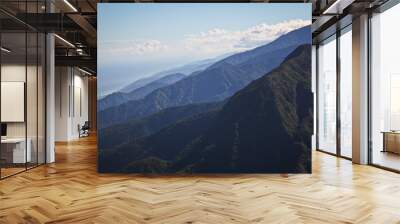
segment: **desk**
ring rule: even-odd
[[[398,154],[400,154],[400,132],[396,131],[385,131],[387,132],[382,132],[383,134],[383,151],[381,152],[390,152]]]
[[[17,164],[22,163],[31,162],[31,143],[32,145],[31,139],[27,138],[27,148],[25,151],[25,138],[8,138],[4,139],[1,139],[2,151],[2,155],[3,159],[5,159],[7,163],[12,163]]]

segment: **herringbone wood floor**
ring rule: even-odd
[[[10,178],[0,181],[0,223],[155,223],[291,223],[400,223],[400,175],[367,166],[353,165],[348,161],[318,152],[313,152],[313,175],[290,175],[286,177],[278,175],[227,175],[173,176],[156,176],[97,174],[96,169],[96,139],[92,137],[80,141],[57,145],[57,163],[40,167]]]

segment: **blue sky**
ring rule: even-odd
[[[204,3],[188,4],[165,3],[161,4],[153,3],[130,4],[112,3],[98,4],[98,63],[100,78],[103,74],[113,78],[100,81],[100,90],[104,88],[104,93],[120,88],[128,82],[134,81],[161,70],[189,63],[193,61],[216,57],[223,54],[248,50],[269,42],[283,34],[302,26],[307,25],[311,22],[311,4],[288,4],[240,3],[208,4]],[[106,81],[102,87],[102,81]],[[119,81],[122,77],[124,81]]]

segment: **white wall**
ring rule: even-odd
[[[1,81],[1,108],[5,108],[1,110],[1,122],[24,122],[25,120],[24,116],[25,108],[25,82],[7,82]],[[35,107],[36,109],[36,104]]]
[[[78,125],[83,125],[85,121],[88,121],[88,77],[84,76],[84,74],[75,68],[69,67],[56,67],[55,98],[55,141],[68,141],[79,138]]]
[[[16,64],[12,65],[10,64],[8,65],[2,65],[1,68],[1,81],[14,81],[25,82],[26,69],[25,65],[20,65]],[[10,122],[12,123],[7,123],[7,137],[25,137],[25,122]],[[2,110],[6,110],[8,108],[1,108]]]
[[[70,83],[69,68],[65,67],[56,67],[55,70],[55,141],[67,141],[69,137],[68,138],[69,128],[68,122],[69,112],[68,110],[69,106],[69,95],[68,97],[69,87]]]
[[[36,67],[32,66],[28,66],[15,64],[6,64],[1,66],[1,76],[2,74],[1,81],[4,82],[14,82],[14,81],[26,83],[26,71],[28,75],[29,86],[36,86],[36,80],[34,80],[30,77],[33,73],[36,77]],[[36,112],[36,88],[27,88],[27,103],[31,108],[27,108],[28,112],[27,116],[29,124],[28,125],[28,129],[32,128],[36,131],[36,113],[32,113],[32,107]],[[7,133],[9,137],[25,137],[25,130],[26,122],[7,122]],[[0,108],[3,110],[7,110],[7,108]],[[28,137],[30,137],[29,134],[28,132]],[[30,123],[35,122],[32,124]]]
[[[71,89],[75,90],[73,92],[74,96],[71,96],[74,101],[75,102],[70,102],[73,107],[72,109],[71,107],[72,114],[71,125],[72,129],[71,130],[71,134],[72,138],[79,138],[78,125],[82,126],[85,122],[86,121],[88,121],[88,77],[86,76],[82,76],[82,73],[79,72],[78,75],[76,74],[77,70],[74,70],[75,75],[74,76],[73,84],[74,88]]]
[[[15,64],[3,64],[1,67],[2,82],[23,82],[26,86],[26,101],[22,103],[24,104],[18,113],[26,114],[26,118],[19,122],[5,122],[7,125],[7,137],[12,138],[23,138],[27,136],[31,143],[30,147],[32,152],[32,161],[35,162],[38,157],[40,163],[44,163],[44,154],[45,146],[44,137],[45,133],[44,128],[45,124],[44,115],[44,84],[43,79],[44,75],[40,66],[38,67],[29,65],[13,63]],[[3,113],[17,113],[17,111],[11,111],[16,108],[2,107],[1,109]],[[20,94],[24,94],[25,90],[21,90]],[[7,98],[7,95],[2,95],[2,98]],[[4,94],[3,89],[2,92]]]

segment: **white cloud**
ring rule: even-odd
[[[162,43],[158,40],[135,41],[133,40],[131,41],[116,41],[104,42],[100,43],[101,47],[99,48],[101,49],[103,54],[120,55],[124,55],[128,56],[131,55],[144,55],[148,54],[159,53],[167,50],[168,46],[167,45]]]
[[[185,60],[194,60],[213,57],[224,54],[248,50],[269,42],[284,34],[296,29],[310,24],[309,20],[289,20],[280,23],[272,24],[263,23],[240,30],[232,30],[217,28],[195,34],[187,35],[173,41],[165,42],[154,39],[146,40],[140,39],[99,42],[99,61],[118,61],[122,60],[126,61],[143,62],[174,60],[182,61]]]
[[[184,41],[184,46],[189,50],[198,51],[198,53],[213,54],[228,52],[231,52],[247,50],[269,42],[284,34],[296,29],[310,24],[310,21],[306,20],[290,20],[275,24],[268,24],[264,23],[242,30],[228,30],[216,28],[206,32],[202,32],[198,34],[188,35]]]

